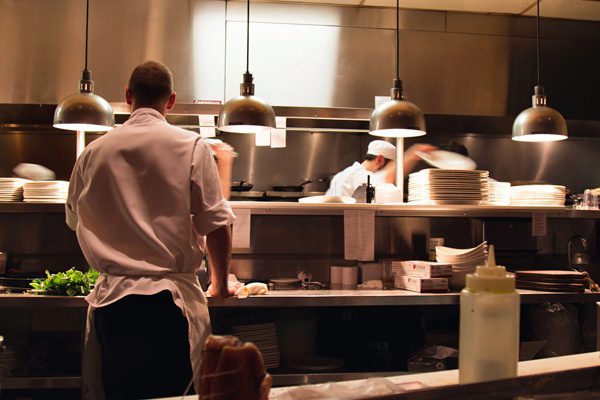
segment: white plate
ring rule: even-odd
[[[452,169],[444,169],[428,168],[420,171],[417,173],[424,174],[447,175],[458,175],[469,176],[473,175],[478,176],[476,175],[482,176],[489,177],[489,171],[483,170],[474,170]]]
[[[476,163],[471,159],[460,154],[442,150],[435,150],[437,151],[425,152],[415,151],[416,154],[426,162],[435,167],[442,169],[474,170],[476,167]]]
[[[335,203],[352,204],[356,203],[356,199],[346,196],[329,196],[326,195],[322,196],[315,196],[305,197],[298,199],[298,202],[303,203]]]
[[[472,248],[461,249],[442,246],[436,246],[435,251],[436,249],[436,254],[440,254],[440,253],[449,255],[453,256],[460,255],[472,254],[483,253],[487,248],[487,241],[485,241]]]

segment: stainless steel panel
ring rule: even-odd
[[[299,4],[253,3],[251,15],[251,50],[250,69],[255,75],[258,95],[275,105],[372,107],[374,95],[387,95],[394,73],[394,9]],[[133,66],[148,58],[158,58],[172,67],[180,101],[189,102],[202,99],[223,100],[237,94],[245,62],[244,3],[198,0],[134,0],[126,1],[106,0],[92,3],[90,18],[90,63],[98,93],[111,101],[122,101],[123,89]],[[427,113],[514,116],[528,105],[535,76],[533,26],[531,18],[433,11],[401,10],[401,76],[405,81],[406,95]],[[0,52],[3,56],[0,66],[0,103],[55,103],[75,89],[83,65],[84,3],[73,0],[44,1],[40,0],[0,0]],[[600,119],[594,95],[600,90],[599,78],[595,72],[600,68],[599,22],[544,20],[542,35],[542,78],[547,87],[551,104],[571,118]]]
[[[474,159],[478,164],[477,168],[490,171],[490,176],[500,181],[544,181],[551,184],[564,185],[576,193],[581,193],[585,188],[597,187],[600,182],[600,171],[597,154],[600,150],[600,141],[596,139],[571,138],[565,141],[544,143],[524,143],[512,141],[509,137],[483,137],[474,135],[454,136],[437,135],[428,137],[427,141],[435,145],[447,144],[452,140],[463,145],[468,149],[470,157]],[[414,143],[413,139],[407,141],[407,145]],[[426,167],[422,162],[418,169]]]
[[[111,101],[123,101],[125,85],[134,66],[148,59],[156,59],[169,65],[174,75],[176,90],[180,101],[207,99],[223,100],[224,42],[224,23],[225,3],[221,1],[187,0],[133,0],[127,1],[105,0],[90,3],[89,66],[96,84],[96,93]],[[41,1],[37,0],[0,0],[0,52],[3,56],[0,65],[0,102],[25,103],[56,103],[76,90],[84,64],[85,24],[85,2],[74,0]]]
[[[340,7],[326,4],[280,4],[252,2],[250,16],[251,22],[297,25],[342,26],[362,28],[395,29],[396,25],[395,10],[379,8]],[[403,8],[400,12],[399,27],[403,30],[415,30],[444,31],[446,27],[446,13],[441,11],[407,10]],[[246,5],[242,2],[228,2],[226,21],[246,22]]]
[[[363,156],[359,149],[360,135],[341,133],[323,133],[295,132],[287,134],[287,147],[279,149],[273,149],[266,147],[255,147],[254,142],[254,135],[225,134],[219,136],[235,148],[240,156],[234,160],[233,180],[237,181],[244,179],[254,184],[254,189],[266,191],[275,185],[296,185],[306,178],[314,180],[328,179],[324,182],[316,182],[305,186],[305,191],[326,191],[330,177]]]
[[[456,13],[448,12],[447,17],[447,32],[508,36],[536,38],[536,26],[535,17],[519,17],[504,15],[487,15],[467,13]],[[596,33],[599,23],[590,21],[576,21],[564,19],[542,18],[540,20],[540,37],[546,39],[554,39],[590,42],[600,42],[600,35]]]

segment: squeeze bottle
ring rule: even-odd
[[[459,379],[459,383],[470,383],[516,377],[518,360],[519,344],[520,297],[515,288],[515,274],[507,273],[505,267],[495,265],[494,247],[490,245],[487,265],[477,266],[475,273],[466,275],[466,286],[462,291],[460,297]]]

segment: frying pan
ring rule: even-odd
[[[272,187],[273,191],[288,192],[301,192],[303,191],[303,187],[308,184],[314,182],[311,180],[304,180],[298,185],[294,185],[274,186]]]
[[[16,288],[31,289],[33,288],[29,284],[36,278],[45,278],[46,275],[43,273],[15,273],[11,274],[0,274],[0,286],[4,286]]]
[[[241,182],[232,182],[231,187],[231,191],[240,192],[249,191],[253,188],[253,184],[249,183],[248,183],[244,180],[239,181]]]

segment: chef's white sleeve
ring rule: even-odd
[[[76,231],[78,222],[77,204],[81,190],[83,186],[83,181],[79,169],[79,162],[77,161],[74,166],[70,179],[67,199],[65,203],[65,207],[66,223],[72,231]]]
[[[232,223],[235,217],[229,204],[224,198],[222,193],[220,181],[216,164],[208,147],[200,138],[196,143],[192,160],[191,175],[191,188],[190,209],[194,226],[198,234],[202,235],[206,235],[220,227]]]

